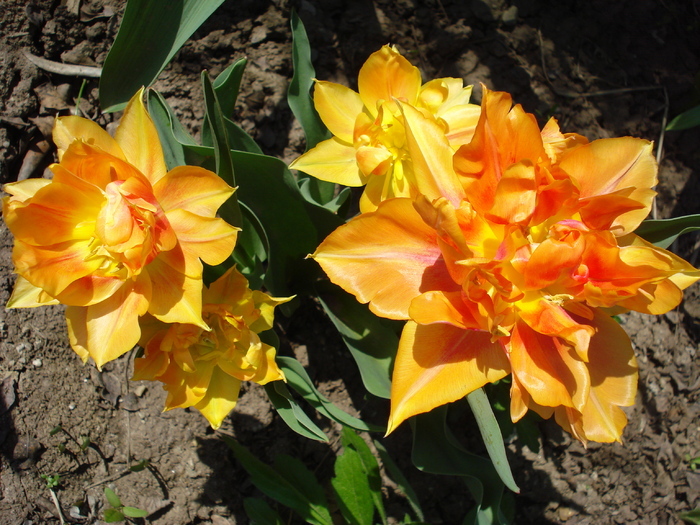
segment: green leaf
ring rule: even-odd
[[[341,437],[341,441],[346,450],[353,449],[357,452],[362,463],[363,469],[368,481],[372,499],[375,507],[381,518],[383,524],[387,525],[387,518],[385,509],[383,504],[381,487],[382,485],[381,476],[378,462],[366,442],[356,433],[348,427],[343,427]]]
[[[321,441],[328,442],[328,438],[325,434],[305,413],[298,405],[284,384],[278,380],[265,385],[264,387],[272,404],[285,422],[290,428],[299,434],[310,439]]]
[[[104,514],[103,518],[105,522],[110,523],[120,522],[125,520],[125,516],[120,510],[113,508],[109,508],[104,510]]]
[[[308,469],[300,460],[285,454],[275,456],[274,465],[275,470],[302,493],[313,504],[328,510],[328,504],[325,493],[323,488],[316,478],[313,472]]]
[[[352,448],[346,448],[342,454],[337,457],[334,467],[335,477],[331,479],[331,484],[337,497],[340,510],[347,523],[354,525],[372,525],[372,520],[374,513],[374,506],[370,484],[358,452]]]
[[[674,131],[683,130],[700,125],[700,104],[684,112],[677,116],[667,125],[666,130],[669,131]]]
[[[214,141],[214,154],[217,174],[232,187],[236,187],[235,173],[223,115],[219,102],[210,79],[206,71],[203,71],[201,77],[207,116],[212,137]],[[235,192],[219,209],[218,213],[225,221],[231,225],[239,227],[242,225],[242,218],[237,196]]]
[[[245,498],[243,502],[245,511],[249,519],[251,525],[284,525],[283,521],[277,512],[269,506],[267,502],[259,498]]]
[[[398,346],[398,337],[387,322],[376,317],[367,306],[360,303],[340,288],[326,281],[317,284],[317,294],[322,306],[345,342],[357,364],[365,387],[370,393],[378,397],[389,399],[391,387],[391,370]]]
[[[107,500],[112,507],[121,507],[122,505],[121,500],[113,490],[105,486],[104,489],[104,493]]]
[[[442,406],[426,414],[421,414],[412,419],[412,424],[414,435],[412,458],[414,465],[420,470],[435,474],[462,476],[477,504],[474,514],[475,523],[487,522],[497,524],[506,523],[499,510],[504,487],[491,461],[466,451],[458,443],[446,425],[447,406]]]
[[[122,508],[123,513],[126,517],[135,518],[142,518],[148,516],[149,513],[145,510],[128,506]]]
[[[648,220],[643,221],[634,233],[661,248],[667,249],[676,239],[680,235],[694,231],[700,230],[700,214],[696,215],[689,215],[681,217],[668,219]]]
[[[269,497],[292,509],[309,523],[316,525],[332,525],[330,514],[327,508],[312,502],[299,489],[297,484],[290,482],[272,468],[259,460],[244,447],[234,440],[226,436],[221,437],[232,450],[234,455],[248,473],[256,487]]]
[[[417,495],[401,471],[388,453],[387,449],[377,440],[373,440],[383,464],[389,476],[397,485],[400,490],[406,497],[417,519],[422,522],[425,518]]]
[[[277,361],[284,373],[287,380],[287,385],[295,390],[319,412],[330,419],[355,429],[363,431],[382,432],[386,429],[379,426],[366,423],[362,420],[348,414],[336,406],[321,394],[315,387],[311,379],[301,364],[293,358],[282,356],[278,356]]]
[[[230,118],[233,114],[239,92],[240,86],[247,62],[247,58],[242,58],[229,66],[217,76],[213,83],[214,88],[221,105],[222,112],[225,117]]]
[[[678,518],[687,523],[689,523],[692,525],[700,525],[700,507],[691,511],[683,513],[679,513]]]
[[[519,489],[514,479],[506,455],[503,439],[500,428],[492,410],[489,400],[482,388],[480,388],[467,395],[467,399],[475,417],[485,445],[494,466],[504,484],[514,492],[519,493]]]
[[[225,0],[129,0],[116,38],[105,60],[100,81],[99,98],[104,112],[117,111],[122,109],[131,97],[143,86],[150,86],[175,54],[190,37]]]
[[[147,459],[143,459],[145,460],[142,460],[138,463],[129,467],[129,470],[133,472],[138,472],[142,471],[147,468],[150,464],[150,461]]]

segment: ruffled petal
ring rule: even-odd
[[[241,381],[234,378],[222,371],[219,367],[215,367],[205,395],[194,407],[200,411],[209,422],[213,429],[218,429],[228,414],[235,408],[240,391]]]
[[[230,256],[235,246],[238,229],[226,223],[223,219],[203,217],[182,209],[175,209],[166,213],[169,221],[183,250],[188,258],[194,257],[202,260],[210,265],[220,264]]]
[[[212,172],[199,167],[191,166],[179,166],[170,171],[153,186],[153,193],[164,212],[168,212],[177,209],[181,209],[208,218],[214,218],[218,209],[233,194],[234,190],[223,179]]]
[[[359,94],[364,104],[373,116],[377,116],[378,103],[386,102],[392,105],[394,99],[407,102],[411,105],[415,105],[421,86],[421,76],[419,70],[408,62],[394,47],[386,45],[370,56],[360,70],[358,77]]]
[[[356,152],[354,146],[333,137],[318,144],[291,163],[289,168],[302,171],[320,180],[355,187],[365,185],[366,177],[361,173],[356,160]]]
[[[491,333],[479,331],[466,330],[446,324],[419,325],[409,320],[402,333],[392,378],[391,401],[391,412],[388,423],[387,434],[393,431],[401,422],[414,415],[430,411],[434,408],[459,399],[485,384],[503,378],[509,371],[508,360],[502,345],[490,341]]]
[[[61,161],[66,150],[76,141],[81,141],[115,157],[126,160],[124,153],[119,145],[112,136],[93,121],[77,116],[56,117],[52,135],[53,140],[57,147],[59,161]]]
[[[30,308],[47,305],[54,305],[59,304],[59,301],[53,298],[40,288],[33,285],[21,276],[17,276],[12,294],[7,303],[5,308]]]
[[[127,161],[143,173],[153,185],[157,183],[167,172],[166,166],[162,148],[156,127],[147,112],[142,101],[144,89],[142,88],[128,103],[115,134],[115,139],[123,151]]]
[[[321,265],[332,281],[357,297],[360,302],[370,304],[370,309],[379,315],[395,319],[407,319],[410,301],[426,290],[453,290],[457,287],[448,274],[438,246],[435,230],[424,223],[409,199],[393,199],[383,202],[375,212],[363,214],[337,229],[322,243],[312,257]]]

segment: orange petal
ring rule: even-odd
[[[147,112],[142,101],[144,89],[142,88],[128,103],[115,134],[115,139],[123,151],[127,161],[143,173],[153,185],[165,175],[167,171],[162,148],[156,127]]]
[[[104,364],[117,358],[130,350],[137,344],[140,337],[139,316],[145,314],[151,294],[150,283],[147,279],[142,278],[131,284],[126,285],[108,299],[95,305],[81,308],[74,307],[67,309],[66,313],[71,343],[78,354],[86,352],[94,359],[96,366],[100,369]]]
[[[457,287],[448,274],[438,246],[435,230],[426,225],[415,210],[410,199],[392,199],[383,202],[375,212],[363,214],[337,229],[319,246],[313,257],[323,268],[332,281],[357,297],[361,303],[370,303],[371,310],[379,315],[395,319],[407,319],[410,301],[426,290],[452,290]]]
[[[641,139],[625,137],[621,138],[601,139],[571,150],[562,157],[560,167],[580,185],[580,199],[591,199],[629,188],[633,190],[625,197],[638,201],[643,208],[622,213],[614,220],[611,227],[620,234],[632,232],[648,214],[655,194],[651,189],[657,182],[657,164],[652,152],[652,143]]]
[[[320,117],[331,133],[342,141],[348,143],[353,143],[353,137],[356,119],[363,110],[364,105],[358,93],[342,85],[324,81],[316,81],[314,89],[314,105]]]
[[[507,167],[504,172],[496,187],[494,204],[487,215],[489,219],[502,224],[523,224],[528,222],[534,213],[537,196],[537,185],[535,175],[535,168],[530,160],[522,160]]]
[[[513,331],[510,344],[510,359],[513,372],[522,386],[537,404],[545,406],[555,407],[562,405],[580,410],[585,404],[590,388],[590,382],[586,365],[569,346],[555,337],[539,334],[523,322],[518,321]]]
[[[627,421],[625,414],[619,407],[634,405],[638,378],[637,365],[630,339],[618,322],[597,310],[593,323],[597,331],[591,339],[589,351],[589,361],[588,365],[591,383],[589,398],[581,413],[582,417],[582,425],[587,439],[598,442],[621,441],[622,432]]]
[[[194,257],[201,259],[209,265],[217,265],[227,259],[235,247],[238,229],[230,225],[220,218],[208,218],[180,209],[175,209],[165,213],[172,227],[183,250],[188,258]],[[201,264],[192,264],[193,267],[200,268]],[[188,268],[187,274],[194,276]]]
[[[214,218],[219,207],[233,194],[234,190],[222,179],[214,173],[199,167],[191,166],[179,166],[170,171],[153,186],[153,193],[164,212],[168,212],[175,209],[181,209],[208,218]]]
[[[409,320],[404,329],[400,341],[392,378],[391,401],[391,412],[388,423],[387,434],[393,431],[401,422],[414,415],[430,411],[434,408],[459,399],[485,384],[502,378],[509,372],[509,365],[504,349],[500,344],[491,342],[489,333],[463,329],[446,324],[419,325]]]
[[[77,116],[56,117],[52,135],[53,140],[57,147],[59,161],[61,161],[64,154],[71,144],[78,140],[86,143],[97,148],[102,151],[120,159],[125,160],[126,158],[121,148],[112,136],[93,121]]]
[[[461,184],[453,168],[453,151],[448,142],[443,129],[434,121],[423,116],[416,108],[403,104],[401,108],[405,119],[407,147],[412,161],[414,176],[420,193],[424,195],[431,201],[443,196],[457,208],[465,198],[465,194]]]
[[[483,329],[477,318],[478,310],[475,305],[471,308],[468,300],[461,291],[455,292],[428,291],[415,298],[411,303],[409,314],[411,319],[419,324],[446,323],[464,329]]]
[[[355,147],[334,137],[319,143],[313,148],[305,153],[290,164],[290,169],[296,169],[321,180],[349,186],[362,186],[366,181],[359,168],[356,161]]]
[[[205,395],[194,407],[200,411],[209,422],[213,429],[218,429],[228,414],[235,408],[240,391],[241,381],[234,378],[222,371],[219,367],[215,367]]]
[[[364,104],[373,116],[377,116],[377,103],[383,101],[392,105],[395,98],[415,106],[421,86],[421,76],[419,70],[413,66],[392,46],[384,45],[380,50],[372,54],[361,68],[358,77],[359,94]]]

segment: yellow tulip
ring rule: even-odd
[[[157,131],[143,104],[141,90],[128,104],[114,138],[92,121],[77,116],[59,117],[52,132],[58,149],[59,162],[52,165],[53,179],[34,179],[5,185],[4,190],[10,195],[3,200],[3,216],[15,238],[13,261],[19,278],[7,307],[29,307],[58,302],[67,305],[66,315],[71,345],[85,362],[91,356],[98,367],[130,350],[140,338],[138,318],[148,312],[164,322],[186,322],[208,328],[201,315],[202,261],[214,265],[222,262],[232,253],[238,230],[216,217],[216,211],[235,191],[214,173],[199,167],[183,166],[167,171]]]
[[[314,92],[314,104],[322,120],[334,136],[318,144],[293,162],[290,166],[322,180],[349,186],[366,186],[360,202],[361,212],[373,211],[381,201],[394,197],[416,196],[417,192],[413,165],[406,149],[406,132],[398,101],[415,107],[436,120],[440,127],[439,133],[446,136],[454,149],[471,140],[479,115],[479,107],[468,103],[472,86],[464,87],[461,79],[449,78],[436,79],[422,85],[419,70],[408,62],[394,47],[386,45],[370,56],[360,71],[358,79],[359,93],[341,85],[317,80]]]
[[[203,316],[210,330],[191,324],[164,324],[153,318],[145,318],[143,336],[140,343],[145,349],[144,357],[135,360],[134,380],[161,381],[168,393],[164,409],[193,407],[199,410],[216,430],[223,420],[236,405],[242,381],[252,381],[263,385],[273,380],[284,380],[284,375],[275,362],[276,349],[260,341],[258,333],[272,328],[274,309],[277,305],[287,302],[290,298],[274,298],[258,291],[251,291],[246,280],[235,268],[231,268],[221,277],[203,292]]]
[[[700,278],[700,272],[675,255],[652,245],[632,233],[649,212],[657,170],[649,142],[628,137],[589,142],[576,134],[563,135],[553,120],[540,131],[533,116],[512,105],[510,95],[484,90],[481,115],[472,140],[455,151],[434,120],[408,104],[398,103],[404,117],[407,150],[413,164],[419,196],[381,202],[375,211],[362,214],[330,234],[313,255],[333,282],[348,290],[380,316],[408,321],[402,333],[392,378],[390,432],[407,418],[459,399],[481,386],[512,374],[511,417],[516,422],[530,409],[555,420],[580,441],[619,441],[627,419],[620,407],[634,403],[638,371],[629,337],[610,315],[613,309],[659,314],[674,308],[682,298],[682,290]]]

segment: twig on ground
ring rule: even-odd
[[[60,520],[61,525],[65,525],[65,521],[61,507],[57,497],[54,490],[51,488],[48,489],[51,495],[52,500],[56,508],[59,520]]]
[[[100,78],[102,71],[101,67],[86,66],[54,62],[34,55],[27,50],[23,50],[23,53],[27,59],[41,69],[52,73],[69,76],[75,76],[95,78]]]

